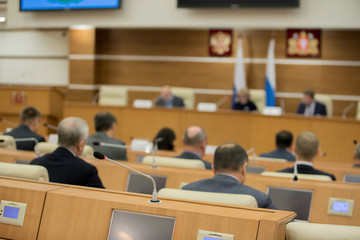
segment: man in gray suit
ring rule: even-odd
[[[117,128],[117,121],[115,117],[109,112],[101,112],[95,115],[94,120],[95,128],[97,133],[90,136],[87,141],[87,144],[93,147],[94,151],[98,151],[102,153],[111,159],[127,161],[126,150],[125,148],[120,148],[104,146],[95,145],[94,143],[101,143],[99,142],[121,145],[126,146],[123,141],[113,138]]]
[[[253,196],[257,201],[258,207],[265,208],[276,209],[276,207],[272,204],[269,196],[257,190],[243,184],[246,177],[246,169],[248,158],[246,151],[239,145],[235,143],[227,143],[218,147],[215,151],[213,169],[215,176],[210,179],[206,179],[191,183],[183,187],[182,189],[187,190],[201,191],[208,192],[231,193],[245,194]]]
[[[156,102],[156,106],[171,108],[175,107],[184,108],[185,106],[185,105],[182,98],[172,95],[170,86],[166,86],[163,86],[161,92],[161,96],[157,98]]]

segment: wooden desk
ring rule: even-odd
[[[256,174],[247,174],[245,184],[266,193],[269,186],[276,186],[281,187],[305,189],[314,191],[311,213],[310,214],[310,222],[315,223],[322,223],[360,226],[360,184],[336,182],[309,181],[303,180],[294,184],[290,179],[264,176]],[[125,163],[126,165],[148,174],[167,176],[166,188],[179,188],[182,184],[196,181],[207,178],[213,178],[213,172],[208,170],[187,169],[167,167],[160,167],[153,169],[150,165],[146,165],[133,163]],[[117,167],[112,163],[105,161],[93,159],[85,159],[90,163],[96,166],[105,187],[111,189],[125,191],[129,171],[121,167]],[[353,217],[340,217],[327,214],[328,201],[330,197],[354,199],[355,203]]]
[[[232,205],[226,205],[166,198],[161,198],[162,203],[156,204],[149,203],[149,196],[145,195],[120,192],[58,184],[33,182],[6,178],[0,178],[0,198],[4,199],[4,189],[10,189],[6,196],[7,200],[28,203],[24,226],[12,231],[13,235],[8,234],[13,226],[0,223],[0,237],[16,239],[55,239],[95,239],[106,239],[110,223],[112,213],[114,209],[176,218],[173,240],[195,239],[199,230],[207,230],[231,234],[235,234],[235,239],[258,240],[272,239],[281,240],[285,238],[285,225],[296,215],[292,212],[240,207]],[[33,193],[38,191],[42,188],[42,192],[46,194],[45,202],[37,201],[37,209],[32,205],[37,199],[33,197]],[[37,215],[32,215],[36,209]],[[21,200],[16,196],[22,196]],[[23,235],[27,233],[33,235]],[[43,210],[41,215],[42,206]]]
[[[197,125],[201,126],[206,130],[208,138],[208,143],[212,145],[219,145],[231,141],[237,142],[246,149],[254,147],[257,153],[267,152],[273,149],[275,144],[275,136],[278,131],[285,129],[290,130],[295,136],[304,131],[312,131],[318,136],[322,150],[327,153],[327,157],[319,157],[319,161],[334,162],[351,163],[354,146],[351,142],[355,139],[360,139],[360,131],[359,122],[354,120],[344,120],[337,118],[312,118],[295,115],[273,116],[265,116],[260,114],[235,111],[223,111],[211,113],[179,109],[165,109],[161,108],[147,109],[135,109],[131,107],[120,107],[100,106],[83,103],[66,102],[64,105],[63,117],[76,116],[81,117],[87,121],[90,127],[90,132],[94,134],[93,116],[100,111],[110,111],[118,118],[118,129],[115,137],[121,139],[129,144],[132,137],[144,137],[153,138],[160,129],[164,127],[171,127],[175,132],[177,137],[175,143],[176,148],[182,148],[181,141],[183,135],[188,126]]]

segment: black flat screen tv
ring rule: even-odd
[[[177,0],[178,8],[298,8],[300,5],[300,0]]]
[[[61,11],[68,10],[79,10],[102,9],[116,9],[121,7],[121,0],[20,0],[20,11],[44,11],[57,10]]]

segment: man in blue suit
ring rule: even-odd
[[[189,159],[196,160],[201,160],[204,164],[206,169],[212,169],[211,163],[208,162],[202,159],[205,153],[205,149],[207,144],[207,139],[206,132],[201,127],[197,126],[193,126],[188,128],[185,132],[183,140],[183,148],[184,150],[181,155],[175,156],[175,158]]]
[[[3,134],[12,136],[16,139],[23,138],[31,138],[35,139],[39,142],[45,142],[45,138],[37,133],[41,124],[41,114],[37,108],[30,106],[23,109],[20,116],[20,125],[10,131],[10,132]],[[27,141],[22,141],[16,142],[16,147],[18,150],[33,151],[36,144],[36,142],[32,140]]]
[[[275,158],[284,159],[288,161],[294,162],[295,160],[295,156],[292,152],[291,154],[291,149],[293,138],[293,136],[291,132],[285,130],[278,132],[276,135],[276,145],[277,149],[271,152],[261,154],[260,157]]]
[[[304,93],[303,102],[299,104],[297,111],[297,114],[302,114],[306,116],[316,116],[318,115],[325,116],[327,115],[326,106],[323,104],[314,100],[314,95],[315,95],[314,91],[309,89],[310,90],[305,90]]]
[[[248,157],[246,151],[242,147],[235,143],[226,143],[217,148],[214,155],[214,177],[210,179],[206,179],[191,183],[183,187],[184,190],[189,190],[209,192],[246,194],[254,197],[257,201],[258,207],[265,208],[276,209],[275,205],[272,205],[270,197],[262,192],[245,185],[244,184],[246,176],[246,168],[248,161]]]
[[[169,108],[173,108],[175,107],[180,108],[184,108],[185,106],[183,99],[180,97],[172,95],[170,86],[166,86],[163,86],[161,92],[161,96],[157,98],[156,102],[156,106]]]
[[[96,167],[79,158],[81,155],[84,149],[88,135],[89,128],[86,122],[80,118],[70,117],[61,121],[58,127],[58,141],[59,147],[54,152],[35,159],[30,162],[30,164],[44,166],[48,171],[50,182],[53,182],[91,187],[104,188],[104,187],[99,177]]]

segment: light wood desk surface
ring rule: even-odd
[[[147,202],[151,198],[147,195],[120,192],[60,184],[44,183],[0,177],[0,199],[4,198],[4,189],[11,189],[6,196],[7,200],[28,203],[28,206],[23,227],[16,227],[17,231],[13,231],[13,235],[8,234],[13,226],[0,223],[0,237],[16,239],[94,239],[106,239],[110,223],[112,211],[116,209],[140,213],[151,214],[176,218],[173,240],[195,239],[199,229],[225,233],[234,234],[236,239],[256,239],[260,240],[271,239],[281,240],[285,238],[285,225],[296,215],[292,212],[242,207],[235,206],[166,198],[161,198],[162,203],[154,204]],[[46,196],[45,201],[37,201],[37,206],[41,209],[34,209],[32,203],[37,200],[32,193],[40,191]],[[36,210],[41,213],[33,216],[32,212]],[[23,233],[33,233],[33,235],[24,235]]]
[[[166,127],[172,128],[175,132],[177,137],[175,143],[176,148],[182,149],[181,140],[185,131],[189,126],[196,125],[202,126],[206,130],[208,138],[208,144],[213,145],[218,145],[228,142],[233,141],[241,145],[246,149],[255,148],[258,154],[271,151],[275,145],[275,136],[278,131],[286,129],[292,132],[295,137],[300,133],[304,131],[312,131],[318,136],[322,150],[328,157],[319,157],[320,161],[332,162],[351,163],[354,150],[353,139],[360,139],[360,122],[353,120],[343,120],[339,118],[320,118],[314,117],[310,118],[297,115],[271,116],[266,116],[259,114],[236,111],[200,112],[192,110],[155,108],[151,109],[135,109],[131,107],[119,107],[101,106],[82,103],[64,102],[63,117],[76,116],[84,119],[89,123],[91,133],[95,133],[93,119],[95,114],[101,111],[109,111],[115,115],[118,120],[118,129],[115,136],[129,144],[132,137],[146,137],[152,139],[161,128]]]

